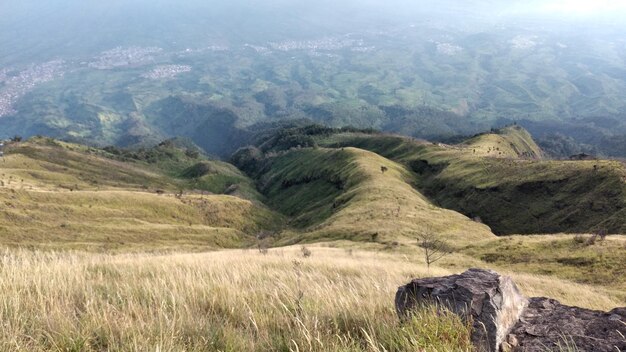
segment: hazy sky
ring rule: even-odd
[[[232,41],[258,42],[315,37],[353,32],[377,30],[413,22],[434,22],[442,26],[470,28],[475,31],[487,30],[495,25],[517,24],[530,19],[532,26],[569,30],[573,22],[577,31],[586,32],[589,26],[597,31],[616,30],[626,32],[626,0],[217,0],[0,0],[0,62],[20,62],[27,55],[46,53],[51,57],[64,53],[86,55],[120,45],[162,46],[164,42],[188,46],[201,45],[216,38],[226,38]]]
[[[550,13],[559,13],[557,12],[579,15],[579,16],[594,15],[601,13],[608,13],[623,12],[626,8],[626,1],[612,0],[558,0],[556,1],[549,1],[542,5],[539,5],[539,11]]]

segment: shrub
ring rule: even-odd
[[[306,246],[302,246],[301,249],[302,254],[304,258],[307,258],[311,256],[312,254],[312,253]]]
[[[188,178],[199,178],[208,174],[215,172],[213,166],[208,162],[204,161],[195,164],[183,171],[182,176]]]
[[[433,263],[452,253],[452,248],[444,241],[439,239],[437,235],[432,231],[428,231],[418,236],[418,246],[424,250],[424,256],[428,269],[432,263]]]
[[[199,158],[200,154],[201,153],[197,150],[190,149],[186,149],[185,151],[185,155],[190,158],[195,159]]]

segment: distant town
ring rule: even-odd
[[[339,50],[344,48],[357,47],[362,47],[365,42],[361,39],[353,39],[346,36],[344,37],[329,37],[315,40],[299,41],[294,41],[292,40],[275,43],[269,43],[270,47],[275,50],[283,51],[302,50],[308,50],[319,51],[317,50],[328,51]]]
[[[102,70],[111,69],[128,66],[136,66],[149,64],[154,62],[154,55],[162,52],[163,48],[153,47],[130,47],[126,48],[118,47],[111,50],[106,51],[102,53],[93,61],[88,64],[89,67]]]
[[[38,65],[33,65],[24,70],[15,72],[7,69],[0,69],[0,117],[17,113],[12,106],[25,94],[35,88],[39,84],[51,81],[63,75],[64,73],[65,62],[61,60],[57,60]]]
[[[189,72],[191,71],[192,67],[187,65],[162,65],[158,66],[149,72],[142,75],[143,78],[152,79],[154,80],[159,79],[171,79],[182,73]]]
[[[169,53],[158,47],[118,47],[102,52],[90,60],[74,64],[59,60],[50,61],[42,64],[32,65],[26,69],[0,68],[0,117],[17,114],[14,107],[18,100],[38,85],[62,77],[70,68],[85,67],[98,70],[109,70],[130,67],[136,67],[152,65],[168,60],[167,55],[174,54],[178,57],[206,52],[223,52],[231,50],[228,46],[216,45],[210,45],[199,49],[187,49],[177,52]],[[329,52],[345,49],[355,52],[366,52],[374,50],[375,46],[365,46],[364,39],[356,39],[347,34],[343,36],[329,37],[312,40],[271,42],[264,45],[244,44],[243,48],[251,49],[260,54],[265,55],[275,52],[304,51],[313,57],[324,57],[335,58],[340,56]],[[192,67],[187,65],[167,64],[161,64],[142,74],[142,78],[152,80],[173,79],[180,74],[192,71]]]

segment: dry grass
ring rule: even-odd
[[[420,311],[414,321],[401,326],[394,311],[393,298],[397,286],[415,275],[426,275],[425,268],[400,262],[388,256],[362,252],[351,253],[337,249],[312,248],[312,256],[304,259],[298,247],[285,249],[272,249],[266,256],[254,251],[228,251],[200,254],[172,254],[168,255],[128,254],[115,256],[72,253],[31,252],[18,250],[5,251],[1,258],[0,288],[3,328],[0,334],[0,349],[7,351],[62,351],[110,350],[179,351],[183,350],[260,351],[274,350],[295,351],[394,351],[426,348],[426,350],[469,350],[467,327],[455,316],[439,316],[432,310]],[[443,270],[431,269],[431,274],[445,274]]]
[[[260,204],[236,197],[223,195],[188,195],[178,198],[171,195],[160,195],[137,191],[114,190],[62,192],[14,190],[0,188],[0,204],[4,207],[0,212],[0,243],[13,246],[31,246],[64,249],[115,250],[137,250],[175,248],[182,250],[217,248],[237,248],[251,243],[254,234],[262,229],[274,227],[280,217]]]
[[[428,271],[423,263],[400,254],[318,247],[309,247],[312,256],[303,259],[300,247],[271,249],[264,255],[255,250],[234,250],[194,254],[126,254],[114,255],[16,250],[5,250],[0,258],[0,313],[3,325],[0,335],[0,351],[100,351],[104,350],[175,351],[215,350],[220,351],[402,351],[410,350],[455,351],[470,349],[466,326],[456,317],[436,314],[431,308],[421,311],[411,323],[400,324],[394,311],[393,298],[397,287],[415,277],[446,275],[450,270],[434,267]],[[522,288],[535,294],[548,294],[567,303],[606,309],[617,303],[590,287],[532,275],[515,275]]]
[[[593,244],[586,243],[592,234],[571,235],[567,234],[554,234],[552,235],[516,236],[501,237],[474,243],[461,249],[463,253],[481,259],[490,265],[505,267],[512,271],[532,273],[555,276],[567,280],[591,285],[608,287],[621,293],[622,300],[626,303],[626,235],[610,235],[604,240],[598,240]]]

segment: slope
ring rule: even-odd
[[[1,178],[0,189],[0,242],[10,245],[29,245],[59,248],[106,249],[134,250],[139,249],[239,247],[251,243],[254,234],[264,229],[275,229],[280,221],[280,217],[256,200],[227,195],[214,194],[195,187],[205,182],[212,187],[216,184],[200,177],[196,180],[172,177],[161,171],[158,166],[138,161],[133,162],[114,160],[114,155],[102,150],[43,138],[37,138],[9,146],[5,160],[0,163]],[[196,161],[216,166],[212,178],[232,177],[235,172],[243,189],[252,183],[233,167],[202,159]]]
[[[489,133],[480,134],[459,145],[471,150],[473,155],[480,156],[486,156],[502,158],[519,158],[542,159],[543,153],[540,148],[535,142],[530,134],[520,126],[514,125],[505,128],[494,130]]]
[[[355,148],[330,149],[326,148],[295,148],[288,151],[272,152],[256,159],[254,164],[241,154],[254,154],[252,150],[240,151],[234,158],[241,168],[249,170],[255,178],[260,179],[260,190],[268,198],[268,204],[292,219],[290,224],[297,229],[286,234],[278,243],[282,244],[303,241],[336,240],[369,241],[398,245],[398,242],[414,241],[416,236],[425,232],[434,232],[456,244],[493,237],[487,226],[475,222],[456,212],[437,207],[410,185],[416,181],[413,174],[404,166],[371,152]]]
[[[480,136],[460,145],[434,144],[403,137],[377,134],[345,133],[318,137],[320,144],[336,148],[351,146],[369,150],[406,165],[417,174],[417,188],[440,206],[458,211],[470,217],[482,219],[496,234],[529,233],[588,232],[603,229],[613,233],[626,233],[626,169],[621,162],[608,160],[571,161],[541,160],[540,152],[534,143],[530,143],[526,132],[519,127],[511,127],[493,134]]]

